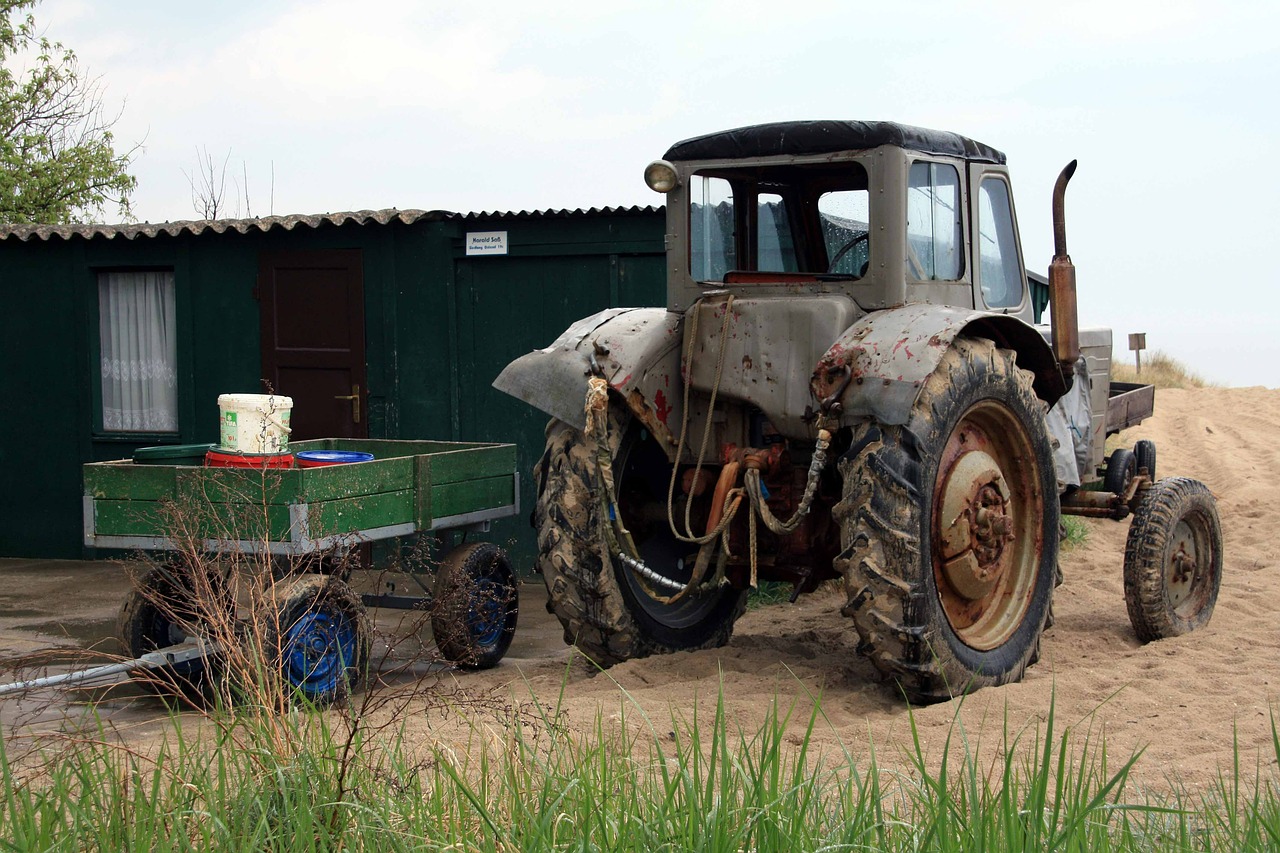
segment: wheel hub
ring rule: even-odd
[[[984,451],[976,449],[960,454],[943,479],[940,525],[944,577],[952,588],[965,600],[978,601],[990,594],[999,582],[1006,564],[1002,559],[1007,545],[1015,540],[1009,488],[997,463]]]

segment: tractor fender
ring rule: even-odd
[[[971,309],[918,303],[870,313],[860,318],[836,340],[818,362],[810,381],[811,392],[824,407],[839,402],[842,424],[851,424],[869,417],[887,425],[905,425],[924,384],[956,337],[962,335],[991,339],[998,346],[1016,351],[1019,366],[1034,373],[1034,392],[1050,406],[1068,390],[1050,347],[1034,327],[1015,317]]]
[[[584,406],[589,377],[601,375],[656,437],[671,449],[676,443],[670,424],[679,427],[681,407],[681,315],[659,308],[610,308],[575,322],[548,347],[528,353],[509,363],[494,381],[492,386],[582,431],[586,428]]]

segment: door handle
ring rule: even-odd
[[[360,386],[357,384],[352,386],[352,395],[335,395],[334,400],[349,400],[352,404],[352,417],[354,423],[360,423]]]

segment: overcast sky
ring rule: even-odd
[[[1081,161],[1067,198],[1069,250],[1078,268],[1082,324],[1113,327],[1117,356],[1128,359],[1126,334],[1144,330],[1150,347],[1170,353],[1211,379],[1228,384],[1280,386],[1280,285],[1273,265],[1280,236],[1280,123],[1276,109],[1280,78],[1280,4],[1270,0],[1121,0],[978,2],[713,0],[709,2],[353,2],[346,0],[179,2],[172,0],[44,0],[34,11],[46,34],[72,47],[105,85],[108,102],[123,111],[116,130],[121,145],[137,143],[135,216],[150,221],[195,218],[188,179],[202,150],[227,165],[229,215],[311,213],[387,207],[484,211],[657,204],[663,200],[643,186],[642,168],[675,141],[706,132],[766,121],[825,118],[884,119],[956,131],[1007,152],[1028,266],[1044,272],[1052,253],[1049,198],[1053,180],[1068,159]]]

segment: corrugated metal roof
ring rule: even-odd
[[[465,214],[462,218],[466,220],[494,219],[505,220],[523,220],[553,218],[564,218],[588,216],[620,216],[654,214],[664,210],[661,206],[631,206],[627,207],[610,207],[582,209],[550,209],[535,211],[504,212],[500,211],[486,212],[476,212]]]
[[[385,225],[396,220],[407,224],[421,220],[441,220],[458,216],[448,211],[398,210],[399,209],[368,210],[311,215],[290,215],[243,219],[228,219],[106,225],[81,224],[68,225],[13,224],[0,226],[0,240],[14,238],[25,241],[38,239],[46,241],[56,237],[69,241],[72,237],[134,240],[139,237],[176,236],[183,234],[199,235],[207,231],[218,233],[233,231],[243,234],[253,231],[267,232],[275,228],[290,230],[298,227],[317,228],[327,225],[339,226],[349,223],[361,225],[371,223]]]
[[[152,238],[162,235],[177,236],[184,234],[197,235],[210,231],[218,234],[233,231],[243,234],[253,231],[266,232],[279,228],[288,231],[298,227],[315,228],[329,226],[401,223],[410,224],[419,221],[439,221],[453,219],[476,220],[523,220],[593,216],[616,216],[658,213],[662,208],[633,206],[512,212],[485,212],[461,214],[440,210],[427,211],[390,209],[353,211],[311,215],[292,215],[242,219],[225,219],[106,225],[80,224],[74,225],[0,224],[0,240],[16,239],[20,241],[81,238],[123,239]]]

